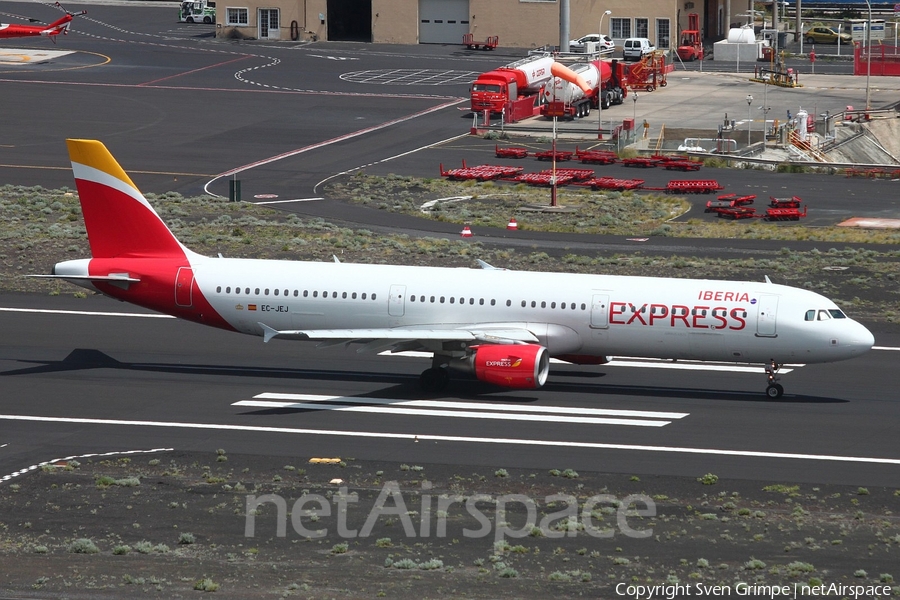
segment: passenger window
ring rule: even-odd
[[[585,310],[586,308],[586,304],[582,303],[581,306],[581,310]]]
[[[541,303],[541,308],[546,308],[546,303],[547,302],[543,301]]]
[[[435,302],[435,296],[431,296],[430,298],[430,302],[433,303]]]
[[[245,294],[248,295],[250,294],[250,289],[249,287],[245,289]]]
[[[316,298],[318,297],[318,293],[317,291],[313,291],[313,297]]]
[[[342,298],[345,299],[347,298],[347,292],[343,292],[342,294]]]
[[[814,321],[815,319],[816,311],[814,310],[807,310],[805,314],[805,321]]]
[[[335,291],[336,292],[332,292],[332,298],[337,298],[337,292]]]
[[[274,291],[274,295],[277,296],[278,296],[280,292],[278,291],[280,290],[276,289]]]
[[[255,287],[254,294],[258,296],[260,293],[260,289]]]
[[[445,297],[441,296],[443,297],[440,297],[439,301],[440,303],[444,303],[445,301]]]
[[[376,299],[376,295],[374,292],[371,296],[371,300],[375,301],[374,300]]]
[[[555,309],[556,307],[556,302],[551,302],[551,306],[550,304],[551,309]]]
[[[358,293],[354,292],[352,294],[352,299],[356,299],[357,298],[357,294]]]
[[[491,306],[495,306],[496,302],[496,300],[495,299],[491,299],[490,304]]]
[[[536,307],[536,301],[531,301],[531,307],[534,308]]]
[[[308,290],[304,290],[303,295],[303,297],[308,297]]]

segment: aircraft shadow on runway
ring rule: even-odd
[[[178,374],[195,374],[220,376],[296,380],[302,381],[306,379],[386,383],[392,386],[366,394],[365,398],[390,398],[400,400],[447,397],[443,393],[429,394],[418,390],[418,376],[409,374],[350,371],[182,364],[121,362],[96,349],[75,349],[61,361],[13,359],[35,366],[0,372],[3,377],[96,369],[111,369]],[[543,387],[540,392],[586,394],[600,397],[611,394],[641,397],[722,401],[795,403],[817,404],[848,403],[844,399],[788,394],[777,400],[771,400],[761,392],[728,391],[696,388],[676,388],[656,386],[589,384],[559,381],[563,377],[602,378],[607,374],[602,371],[553,371],[552,376],[556,379]],[[533,395],[513,393],[509,390],[488,385],[474,379],[454,379],[452,383],[453,398],[457,400],[489,400],[496,403],[522,404],[539,402],[539,398]],[[243,414],[280,414],[306,411],[310,409],[277,408],[249,411]]]

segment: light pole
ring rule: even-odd
[[[865,0],[867,5],[868,13],[868,18],[866,32],[867,62],[866,85],[866,111],[870,111],[870,85],[871,63],[871,37],[870,33],[872,16],[871,0]]]
[[[633,105],[633,120],[636,124],[636,105],[638,98],[638,94],[635,90],[632,95]]]
[[[602,29],[602,24],[604,16],[612,15],[611,14],[611,10],[606,10],[601,16],[600,21],[598,27],[598,33],[601,38],[603,36]]]
[[[746,99],[748,106],[748,148],[751,143],[751,130],[752,122],[751,105],[753,101],[753,96],[748,94]]]
[[[597,98],[598,126],[598,139],[602,139],[602,114],[603,102],[602,98]],[[598,51],[601,50],[599,46],[603,37],[602,30],[603,17],[611,14],[611,10],[606,10],[601,16],[598,28],[598,33],[599,37],[598,42]],[[598,88],[598,93],[603,93],[599,90]]]

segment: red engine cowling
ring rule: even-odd
[[[543,386],[547,379],[549,371],[549,355],[545,347],[535,344],[523,345],[484,345],[477,348],[473,360],[475,375],[479,380],[510,388],[527,389],[535,389]]]

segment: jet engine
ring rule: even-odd
[[[546,382],[549,371],[549,355],[546,348],[537,344],[526,344],[522,345],[485,345],[477,347],[472,359],[475,375],[479,380],[510,388],[531,389],[542,387]]]

